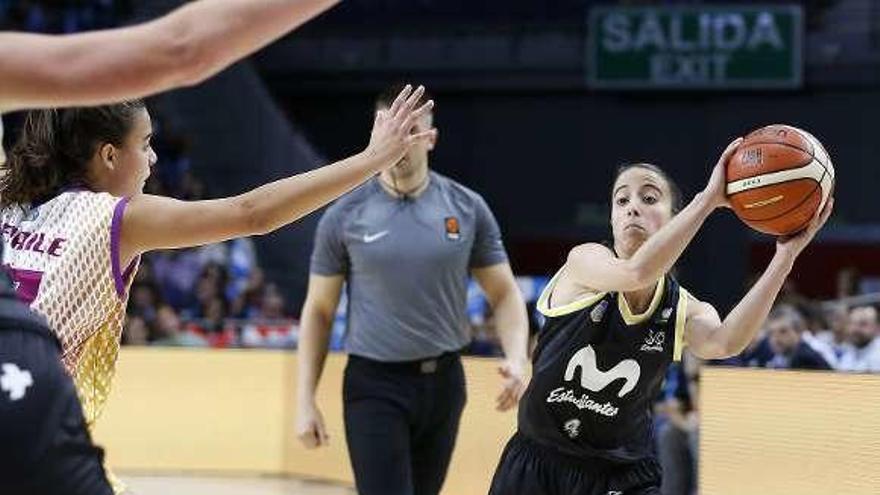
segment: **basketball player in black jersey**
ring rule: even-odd
[[[622,166],[613,185],[611,222],[614,243],[613,250],[592,242],[574,248],[539,300],[538,307],[547,319],[533,356],[533,378],[519,406],[518,431],[506,447],[492,483],[490,495],[636,495],[659,494],[661,471],[655,456],[651,406],[660,389],[668,365],[679,358],[685,345],[694,355],[711,360],[736,355],[746,347],[764,321],[796,258],[829,217],[833,202],[815,216],[808,228],[795,236],[778,239],[775,255],[760,279],[722,322],[714,307],[693,297],[668,273],[708,216],[718,208],[727,207],[724,165],[741,141],[736,139],[722,154],[705,189],[678,212],[679,190],[660,168],[646,163]]]

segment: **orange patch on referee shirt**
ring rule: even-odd
[[[445,220],[445,225],[446,235],[448,239],[453,240],[458,240],[460,237],[460,227],[458,219],[455,217],[447,217]]]

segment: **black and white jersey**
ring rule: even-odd
[[[518,421],[519,431],[527,437],[571,455],[594,457],[622,463],[636,461],[653,455],[652,406],[660,391],[667,368],[672,361],[680,359],[686,313],[687,293],[670,275],[657,282],[654,296],[647,312],[634,315],[620,293],[598,293],[563,306],[550,308],[550,300],[558,274],[547,287],[538,302],[538,309],[546,318],[533,359],[533,377],[520,405]]]

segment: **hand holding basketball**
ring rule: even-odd
[[[726,167],[729,160],[737,150],[744,138],[738,138],[729,143],[722,153],[713,169],[709,180],[704,192],[713,208],[724,207],[729,208],[730,204],[728,200],[726,189]]]
[[[789,236],[780,236],[777,240],[777,253],[790,256],[790,260],[794,260],[810,242],[818,231],[822,228],[832,213],[834,204],[834,198],[830,197],[826,203],[822,211],[817,211],[807,227],[796,234]]]
[[[835,178],[835,171],[829,155],[820,142],[810,133],[798,128],[786,125],[769,125],[756,130],[746,136],[737,151],[727,162],[727,191],[732,208],[739,218],[756,230],[773,235],[789,235],[800,231],[808,226],[818,211],[823,210],[831,194]]]

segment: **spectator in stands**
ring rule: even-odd
[[[842,303],[835,303],[826,310],[826,318],[828,329],[817,333],[817,339],[823,342],[831,348],[838,362],[842,357],[852,346],[849,339],[848,332],[848,321],[849,315],[847,305]]]
[[[227,314],[227,305],[225,300],[221,296],[216,296],[210,300],[205,307],[204,316],[202,319],[201,327],[209,334],[222,332],[225,328],[225,321]]]
[[[822,357],[833,369],[837,367],[839,357],[835,352],[832,346],[824,340],[818,338],[818,333],[828,327],[823,313],[821,307],[812,301],[805,298],[793,307],[801,314],[804,326],[804,330],[801,335],[803,340],[811,347],[822,356]]]
[[[791,305],[778,305],[769,315],[767,321],[768,336],[770,348],[773,354],[770,360],[766,362],[765,367],[789,369],[813,369],[826,370],[831,369],[831,365],[810,345],[802,338],[806,328],[804,317]]]
[[[142,318],[148,324],[152,324],[156,318],[156,309],[158,306],[160,297],[158,291],[154,285],[148,282],[132,284],[131,292],[131,296],[128,309],[128,313]]]
[[[279,320],[284,318],[284,313],[285,301],[279,289],[273,284],[269,284],[267,287],[263,296],[258,318],[266,320]]]
[[[138,316],[128,316],[122,336],[123,344],[128,345],[134,345],[141,346],[148,345],[150,334],[150,329],[144,319]]]
[[[207,339],[193,332],[184,331],[178,315],[175,309],[167,304],[163,304],[158,308],[155,330],[155,338],[151,345],[195,347],[206,347],[210,344]]]
[[[861,277],[857,269],[853,267],[848,267],[838,271],[836,280],[837,294],[837,299],[841,299],[858,295]]]
[[[222,269],[212,263],[205,267],[202,271],[195,288],[196,304],[190,308],[189,312],[192,316],[201,317],[206,317],[208,310],[208,306],[216,299],[225,297],[224,285],[225,277],[222,272]]]
[[[153,262],[155,279],[160,288],[163,299],[178,309],[195,305],[194,289],[202,270],[197,252],[186,249],[185,250],[163,251],[148,255]]]
[[[207,339],[212,347],[229,347],[237,344],[237,338],[235,328],[227,319],[228,313],[228,306],[224,298],[217,295],[205,304],[203,317],[190,323],[187,327],[188,331],[191,331]]]
[[[845,371],[868,372],[880,372],[880,339],[878,339],[878,316],[877,309],[872,306],[859,306],[852,309],[849,315],[848,328],[848,336],[852,346],[842,356],[840,362],[840,369]]]
[[[273,284],[268,284],[264,293],[261,305],[257,314],[241,328],[240,344],[245,347],[260,347],[283,348],[295,347],[297,340],[297,335],[294,330],[295,326],[293,320],[285,318],[285,301],[279,289]]]
[[[233,304],[233,314],[244,318],[248,318],[258,314],[261,304],[266,285],[264,273],[261,269],[257,268],[252,271],[244,288]]]

